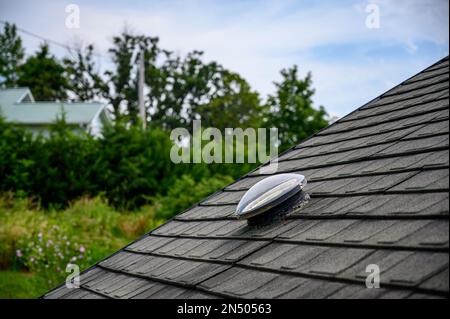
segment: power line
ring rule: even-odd
[[[16,29],[21,32],[25,34],[41,40],[55,45],[63,48],[69,51],[76,51],[79,49],[70,46],[51,39],[42,36],[35,33],[19,27],[18,28],[16,24]],[[93,52],[92,54],[97,57],[99,58],[106,59],[110,60],[110,58]],[[0,23],[4,25],[8,24],[12,24],[8,22],[0,19]]]

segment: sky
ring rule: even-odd
[[[274,92],[273,81],[280,81],[280,70],[297,64],[302,75],[311,71],[315,90],[314,103],[325,107],[330,115],[340,117],[345,115],[449,54],[449,0],[296,0],[272,0],[210,1],[204,0],[148,1],[22,0],[0,0],[0,20],[16,23],[18,27],[67,45],[94,43],[100,57],[97,62],[108,68],[107,50],[111,45],[112,36],[118,34],[126,25],[136,32],[159,37],[161,46],[183,55],[193,50],[202,50],[206,61],[216,61],[231,70],[240,73],[264,97]],[[69,13],[65,11],[70,3],[79,7],[79,28],[67,28],[66,23]],[[21,34],[27,54],[32,54],[38,47],[40,41],[27,35]],[[67,54],[65,49],[51,45],[52,52],[60,58]]]

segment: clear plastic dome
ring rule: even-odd
[[[305,186],[307,182],[305,176],[298,174],[278,174],[266,178],[258,182],[247,191],[241,199],[237,207],[236,212],[239,218],[246,219],[258,215],[283,202],[301,191]]]

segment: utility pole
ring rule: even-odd
[[[138,81],[138,95],[139,113],[143,126],[144,130],[146,127],[146,113],[144,99],[144,74],[145,69],[144,62],[144,49],[141,49],[139,62]]]

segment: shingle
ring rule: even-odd
[[[447,292],[449,291],[449,269],[447,268],[442,271],[421,283],[420,288],[440,291]]]
[[[357,221],[353,220],[347,220],[331,220],[324,222],[316,222],[311,228],[309,222],[305,227],[295,228],[299,231],[294,235],[292,231],[286,233],[288,234],[280,236],[280,238],[287,238],[288,235],[290,239],[297,241],[315,241],[317,242],[324,241],[333,236],[343,231]],[[301,223],[304,221],[297,221],[297,223]]]
[[[272,239],[280,235],[285,233],[291,229],[296,226],[295,221],[291,220],[280,220],[278,222],[264,226],[258,227],[251,227],[243,228],[239,236],[247,237],[255,239],[257,238],[266,239]]]
[[[448,247],[449,235],[449,220],[437,220],[431,222],[419,230],[404,238],[400,243],[401,244],[429,247]]]
[[[449,190],[449,169],[440,169],[438,170],[429,170],[423,171],[412,177],[400,184],[389,190],[395,191],[402,190],[406,191],[415,190]]]
[[[258,182],[266,177],[267,176],[260,176],[256,177],[247,177],[240,180],[226,187],[226,190],[246,190],[248,189]]]
[[[137,254],[128,253],[124,252],[121,252],[99,263],[100,265],[104,267],[111,268],[119,270],[125,269],[135,264],[139,261],[141,256]]]
[[[150,278],[148,279],[166,280],[170,282],[175,282],[189,285],[193,285],[214,275],[219,272],[225,270],[228,266],[203,262],[190,261],[163,257],[138,255],[139,259],[139,262],[127,267],[125,271],[128,274],[137,274]],[[107,266],[112,269],[117,270],[123,267],[112,265]],[[121,253],[119,254],[134,255],[129,253]]]
[[[257,241],[239,241],[237,246],[233,241],[225,241],[222,245],[206,254],[205,257],[212,260],[222,260],[230,262],[235,262],[239,260],[252,252],[267,244],[265,242]]]
[[[448,101],[443,96],[444,91],[441,90],[435,93],[428,94],[421,97],[415,97],[405,101],[401,101],[372,108],[360,109],[358,112],[344,118],[341,120],[358,120],[367,117],[372,117],[374,122],[382,122],[387,118],[392,119],[402,116],[414,116],[414,115],[432,111],[443,107],[448,106]]]
[[[349,228],[334,236],[330,239],[332,242],[353,243],[364,243],[368,239],[378,233],[382,232],[389,227],[393,225],[396,221],[388,220],[362,220],[364,221],[359,221],[354,224]]]
[[[181,214],[174,217],[178,220],[189,220],[206,219],[204,218],[211,219],[219,219],[229,217],[234,213],[236,206],[234,205],[229,205],[225,206],[216,207],[208,206],[196,206]]]
[[[421,214],[426,215],[437,215],[448,214],[449,210],[448,205],[448,193],[428,193],[424,194],[418,194],[410,195],[406,194],[386,195],[373,196],[369,197],[367,201],[358,206],[349,209],[349,214],[360,215],[376,215],[380,216],[391,215],[400,215],[404,216]]]
[[[425,138],[416,139],[400,141],[384,149],[377,152],[377,155],[387,155],[400,154],[410,152],[419,152],[417,151],[423,152],[430,149],[448,147],[448,143],[449,139],[448,135],[440,135],[442,136],[437,136]]]
[[[301,266],[306,264],[318,256],[326,252],[330,248],[318,246],[311,246],[288,244],[272,244],[243,260],[241,264],[246,264],[257,267],[261,267],[278,270],[294,271]]]
[[[71,292],[71,289],[68,288],[64,285],[61,286],[51,291],[44,295],[44,298],[47,299],[57,299],[61,298],[65,295]]]
[[[447,75],[448,77],[448,67],[442,67],[444,68],[440,68],[433,70],[428,71],[430,72],[423,72],[418,74],[414,76],[410,79],[404,82],[407,83],[411,83],[421,81],[438,76],[443,75]]]
[[[350,225],[332,235],[319,241],[325,243],[346,245],[351,244],[351,245],[390,246],[394,245],[397,247],[448,247],[448,221],[442,220],[433,221],[425,220],[414,220],[406,221],[369,219],[371,220],[348,220]],[[308,243],[312,241],[308,236],[308,231],[313,232],[315,229],[326,237],[329,233],[327,228],[335,229],[336,225],[336,221],[332,220],[324,221],[310,221],[301,220],[294,222],[298,225],[276,238],[284,241]]]
[[[346,297],[346,298],[351,299],[377,299],[381,297],[386,291],[386,290],[382,288],[378,289],[368,289],[367,287],[363,287],[365,288],[360,289],[352,294]]]
[[[448,87],[448,82],[442,82],[435,84],[414,90],[415,91],[401,93],[397,95],[388,96],[381,99],[380,100],[378,104],[379,105],[383,104],[392,103],[406,99],[410,99],[411,97],[415,97],[424,95],[441,90],[449,88]]]
[[[246,295],[247,298],[252,299],[272,299],[277,298],[289,291],[294,289],[307,280],[301,278],[288,276],[278,276],[258,289],[251,292]]]
[[[210,222],[190,222],[185,224],[192,224],[187,227],[183,228],[175,234],[178,236],[196,236],[197,234],[198,233],[206,231],[211,231],[214,229],[211,229],[211,225],[216,225],[216,223]],[[226,221],[217,222],[221,225],[222,225],[226,223]]]
[[[201,203],[204,205],[233,204],[237,204],[242,196],[244,195],[245,191],[228,191],[219,193],[218,194],[207,199],[207,200]]]
[[[444,121],[441,121],[429,124],[426,125],[412,133],[412,134],[408,135],[408,138],[423,137],[449,132],[449,124],[448,120]]]
[[[431,221],[425,220],[400,220],[395,222],[392,226],[386,228],[381,232],[370,237],[367,241],[374,244],[393,245],[408,236],[420,229],[429,223]]]
[[[178,299],[217,299],[218,297],[204,293],[205,292],[200,292],[193,290],[188,290],[182,294],[177,296]]]
[[[77,289],[71,289],[71,291],[67,294],[62,297],[65,299],[105,299],[106,297],[101,296],[97,294],[95,294],[81,288]]]
[[[218,260],[224,262],[234,262],[240,259],[244,256],[261,247],[267,243],[260,241],[251,241],[231,239],[224,240],[220,239],[210,239],[206,240],[182,238],[178,238],[170,243],[168,246],[164,246],[152,253],[176,257],[181,256],[186,256],[193,259],[214,260]]]
[[[431,276],[443,270],[448,267],[449,257],[448,253],[415,253],[408,257],[392,268],[387,271],[383,276],[390,282],[408,285],[418,285]]]
[[[209,263],[200,262],[196,262],[186,261],[181,265],[177,268],[164,275],[164,278],[180,283],[180,282],[185,284],[194,285],[207,279],[229,268],[229,266],[222,265]]]
[[[409,290],[399,290],[391,289],[387,289],[378,297],[376,298],[383,299],[404,299],[408,297],[411,293]]]
[[[365,281],[369,273],[366,270],[368,265],[378,265],[380,272],[380,283],[382,284],[387,282],[384,273],[390,269],[394,267],[413,254],[413,252],[407,251],[384,250],[380,249],[375,251],[359,261],[352,266],[348,268],[339,275],[343,278],[346,278],[354,280]]]
[[[283,295],[279,298],[284,298],[293,299],[291,298],[300,299],[321,299],[326,298],[346,286],[345,284],[337,282],[329,282],[318,280],[307,280],[305,283]]]
[[[185,290],[178,287],[171,286],[167,286],[159,283],[153,283],[153,285],[149,287],[144,291],[130,298],[135,299],[156,299],[171,298],[175,298],[185,292]]]
[[[343,215],[347,214],[350,209],[354,207],[358,206],[365,202],[367,202],[367,198],[363,196],[349,196],[349,197],[327,198],[332,200],[313,213],[316,215],[330,216],[333,215]],[[302,214],[302,210],[297,213]]]
[[[374,251],[369,249],[349,248],[337,248],[327,250],[309,263],[301,267],[296,271],[302,272],[306,272],[324,275],[335,276],[349,268],[373,252]]]
[[[164,246],[161,247],[154,251],[154,253],[159,255],[178,256],[183,255],[191,250],[196,248],[196,247],[201,245],[204,241],[203,240],[184,238],[178,238]]]
[[[132,282],[131,282],[126,285],[121,287],[112,293],[113,298],[130,298],[146,290],[155,283],[147,280],[139,278],[134,278],[136,279]]]
[[[434,152],[434,153],[429,155],[424,159],[420,162],[419,161],[418,166],[427,167],[449,166],[449,151],[447,150],[447,151]]]
[[[160,237],[151,236],[147,236],[142,239],[134,243],[127,247],[128,250],[132,250],[138,252],[149,253],[159,248],[168,244],[174,240],[174,238]]]
[[[422,154],[415,154],[411,156],[393,157],[394,158],[379,159],[368,162],[366,166],[357,172],[361,174],[387,173],[393,172],[398,170],[413,169],[419,169],[423,167],[418,164],[422,160],[426,159],[427,156],[430,156],[430,153],[424,153]]]
[[[444,81],[448,81],[448,74],[443,73],[438,75],[428,77],[423,79],[419,81],[408,81],[399,86],[383,95],[383,97],[406,93],[409,91],[421,89],[425,87],[428,87],[434,84],[440,83]]]
[[[100,281],[98,282],[92,283],[89,285],[85,284],[84,287],[88,286],[91,290],[94,290],[98,292],[106,294],[106,290],[109,289],[108,291],[114,290],[114,287],[118,286],[119,289],[121,284],[122,286],[123,281],[130,280],[132,280],[132,277],[127,277],[127,276],[115,273],[110,273],[110,275],[109,279]]]
[[[218,237],[230,237],[234,235],[234,233],[238,232],[241,228],[247,226],[246,221],[214,221],[209,222],[199,223],[199,227],[197,227],[187,232],[181,233],[178,235],[186,236],[209,237],[217,236]]]
[[[98,294],[93,294],[95,293],[87,292],[89,293],[85,294],[80,298],[83,299],[107,299],[107,297],[102,296]],[[79,297],[78,297],[75,299],[79,299]]]
[[[154,234],[162,234],[168,236],[173,236],[181,233],[185,231],[189,231],[189,229],[191,229],[196,226],[201,225],[200,223],[192,222],[173,221],[169,221],[156,229],[151,233]]]
[[[99,276],[92,280],[88,282],[82,283],[82,286],[86,288],[90,288],[95,287],[100,284],[105,282],[108,283],[109,281],[114,279],[117,278],[118,274],[110,272],[105,272],[103,275]]]

